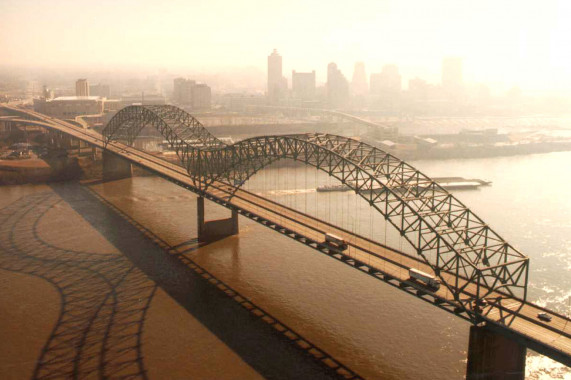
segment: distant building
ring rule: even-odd
[[[420,78],[416,77],[409,80],[408,85],[408,99],[416,104],[424,103],[436,97],[433,85],[429,85],[426,81]]]
[[[370,93],[372,96],[372,102],[373,106],[382,109],[397,109],[400,105],[400,99],[402,87],[402,79],[397,66],[392,64],[388,65],[384,65],[380,73],[371,74],[370,81]]]
[[[267,99],[265,96],[249,94],[239,93],[231,93],[220,96],[216,101],[223,106],[226,110],[237,112],[244,112],[248,111],[250,107],[255,106],[262,106],[267,104]]]
[[[337,67],[336,63],[331,63],[328,65],[327,78],[327,97],[329,105],[333,107],[343,107],[347,105],[349,100],[349,85],[347,80],[345,77]]]
[[[268,101],[271,103],[276,103],[284,99],[288,88],[287,81],[282,74],[282,57],[278,54],[276,49],[274,49],[271,55],[268,56],[268,70],[267,91]]]
[[[113,112],[118,111],[122,108],[122,104],[120,99],[105,99],[104,104],[104,112]]]
[[[109,85],[97,84],[98,85],[93,85],[89,86],[89,92],[91,96],[98,96],[106,98],[110,98],[110,87]]]
[[[370,85],[370,93],[374,95],[380,95],[382,96],[395,94],[400,92],[402,88],[402,79],[397,66],[392,64],[390,65],[384,65],[381,72],[376,74],[371,74]]]
[[[53,88],[51,89],[44,85],[43,88],[42,95],[44,99],[49,100],[53,99],[55,97]]]
[[[90,95],[88,81],[87,83],[87,79],[78,79],[76,82],[76,96],[80,97],[83,96],[88,96]]]
[[[211,89],[208,85],[204,84],[197,84],[192,87],[192,101],[191,103],[192,109],[210,109],[211,105]]]
[[[104,101],[102,98],[95,96],[66,96],[64,97],[58,97],[52,100],[40,99],[34,99],[34,110],[52,117],[63,119],[73,119],[78,116],[85,115],[95,115],[102,114],[104,110]]]
[[[183,105],[192,105],[192,88],[196,85],[196,81],[183,78],[175,78],[173,81],[173,101],[178,104]]]
[[[312,100],[315,98],[316,86],[316,74],[314,70],[310,73],[300,73],[293,70],[292,73],[292,93],[294,98],[305,100]]]
[[[449,57],[444,59],[442,63],[442,86],[445,91],[449,93],[457,93],[462,89],[463,85],[463,79],[462,60],[459,58],[453,58]]]
[[[365,96],[368,92],[368,86],[365,69],[365,66],[363,62],[355,62],[354,70],[351,85],[351,91],[352,95],[357,96]]]
[[[180,105],[189,106],[193,109],[209,109],[211,106],[211,90],[209,86],[205,84],[197,84],[196,81],[184,78],[176,78],[173,82],[173,101]]]
[[[409,80],[408,85],[408,91],[412,93],[426,93],[428,88],[428,83],[424,80],[418,77]]]

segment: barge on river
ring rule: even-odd
[[[473,190],[478,188],[482,186],[487,186],[491,185],[491,181],[488,181],[480,179],[466,179],[462,177],[434,177],[433,180],[443,188],[447,190]],[[352,190],[348,185],[344,184],[337,184],[335,185],[325,185],[317,187],[316,191],[321,192],[348,191]],[[398,186],[393,188],[394,190],[398,190]]]

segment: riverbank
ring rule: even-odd
[[[9,185],[56,182],[79,178],[82,173],[82,163],[86,165],[85,160],[75,157],[60,157],[62,158],[44,159],[34,158],[19,160],[0,160],[0,185]]]
[[[41,159],[36,157],[27,159],[15,160],[4,160],[0,159],[0,185],[12,185],[35,184],[58,182],[73,180],[86,180],[101,179],[103,171],[102,166],[102,159],[99,157],[94,158],[90,156],[73,156],[71,157],[58,157]],[[133,176],[149,176],[153,174],[133,164]]]
[[[433,160],[438,159],[442,160],[457,159],[480,158],[507,157],[512,156],[571,151],[571,142],[542,142],[540,143],[504,145],[465,145],[450,147],[436,147],[429,149],[420,149],[416,151],[396,150],[392,153],[404,160]]]

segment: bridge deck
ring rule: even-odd
[[[408,268],[415,268],[430,273],[430,267],[415,258],[319,220],[315,218],[240,189],[221,183],[213,183],[205,194],[229,207],[261,217],[315,243],[313,247],[323,250],[319,243],[323,242],[325,233],[330,232],[343,238],[349,243],[349,248],[343,254],[357,267],[361,265],[378,270],[377,276],[388,275],[397,280],[404,286],[413,287],[425,294],[429,294],[437,300],[452,304],[456,303],[448,289],[444,285],[434,292],[409,281]],[[482,319],[531,348],[571,366],[571,322],[569,318],[544,309],[534,304],[516,299],[503,300],[499,303],[491,302],[479,313]],[[34,117],[39,121],[26,121],[30,123],[61,131],[100,148],[105,149],[132,162],[152,171],[180,185],[197,191],[192,180],[183,167],[166,161],[153,155],[119,143],[112,142],[105,146],[103,137],[97,133],[80,128],[60,120],[54,119],[38,113],[5,107],[23,115]],[[476,284],[464,284],[460,278],[460,285],[467,285],[464,291],[467,297],[476,293]],[[554,318],[548,323],[538,320],[537,313],[547,312]],[[444,273],[442,277],[453,282],[456,277],[449,273]],[[489,298],[500,297],[500,293],[492,293]],[[235,191],[234,197],[229,196]]]

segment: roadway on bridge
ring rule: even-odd
[[[343,253],[357,262],[352,265],[362,263],[379,271],[375,276],[379,277],[386,274],[396,279],[406,286],[415,287],[409,280],[408,268],[416,268],[431,274],[431,268],[415,258],[331,225],[317,219],[248,192],[220,182],[215,182],[206,191],[207,196],[218,199],[221,203],[240,210],[255,220],[264,219],[280,226],[310,241],[317,243],[323,242],[325,233],[330,232],[340,236],[349,242],[350,248]],[[528,302],[512,299],[497,303],[492,302],[483,308],[481,315],[484,320],[495,323],[524,341],[526,345],[571,367],[571,325],[570,318],[547,311],[553,318],[551,322],[546,323],[537,319],[537,314],[547,310]],[[37,118],[39,122],[25,120],[30,123],[58,130],[100,148],[105,149],[132,162],[152,171],[173,182],[185,187],[197,190],[185,168],[143,151],[112,141],[106,147],[102,135],[75,126],[69,123],[30,111],[9,107],[5,107],[15,112]],[[446,287],[442,285],[439,290],[433,293],[426,289],[423,293],[430,293],[436,298],[451,303],[455,303]],[[463,292],[469,297],[476,293],[476,284],[468,284]],[[453,283],[456,277],[452,274],[443,273],[443,277]],[[500,297],[500,293],[491,293],[489,298]]]

